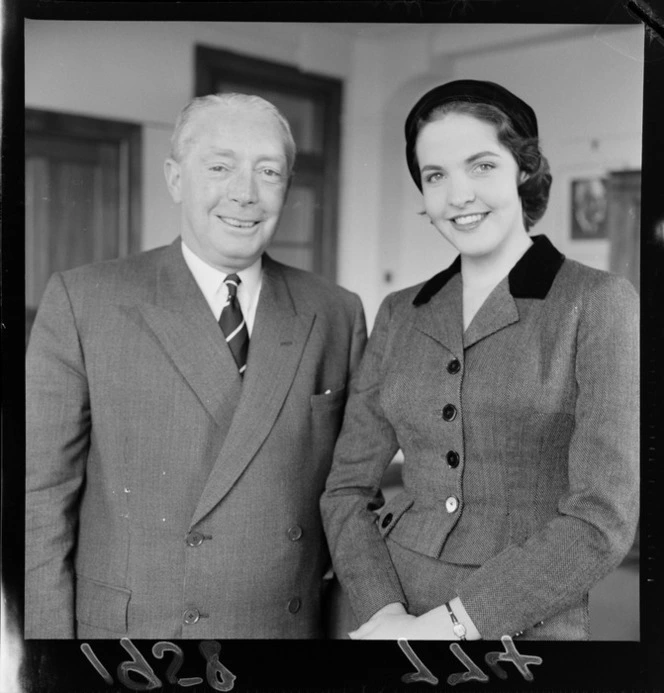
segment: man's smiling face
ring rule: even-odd
[[[182,157],[179,162],[168,158],[165,169],[167,182],[173,200],[181,205],[182,238],[189,248],[209,264],[225,271],[239,271],[254,263],[270,242],[275,232],[288,190],[289,176],[284,134],[278,120],[270,113],[252,107],[219,105],[209,107],[195,114],[183,133]]]

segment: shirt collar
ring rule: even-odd
[[[182,252],[185,260],[196,280],[204,295],[209,301],[218,291],[221,285],[228,274],[208,264],[192,251],[183,240],[182,245]],[[240,271],[235,272],[240,278],[247,296],[252,297],[259,291],[261,280],[262,259],[260,256],[252,265]]]
[[[533,243],[508,274],[509,291],[514,298],[529,298],[544,299],[548,292],[565,258],[553,245],[545,235],[532,237]],[[461,258],[459,254],[450,266],[426,282],[413,301],[414,306],[418,306],[428,302],[436,293],[442,289],[452,276],[461,271]]]

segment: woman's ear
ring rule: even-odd
[[[525,171],[521,170],[519,173],[518,180],[518,185],[522,185],[524,183],[530,178],[530,174]]]

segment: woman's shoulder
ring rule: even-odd
[[[426,280],[414,285],[393,292],[387,295],[383,301],[383,305],[389,305],[395,307],[407,306],[412,308],[426,303],[444,287],[454,276],[460,272],[460,262],[458,256],[451,265]]]
[[[627,281],[624,277],[606,270],[596,268],[583,263],[566,256],[561,268],[561,274],[564,274],[568,280],[571,279],[589,286],[598,285],[610,285],[614,283],[620,283]]]
[[[611,272],[594,268],[577,261],[566,258],[557,277],[558,295],[565,300],[579,301],[587,306],[604,307],[611,310],[632,310],[638,313],[639,303],[639,296],[632,283],[625,277]]]
[[[429,280],[414,285],[390,292],[383,299],[380,305],[379,314],[388,315],[392,318],[409,314],[417,305],[418,299]]]

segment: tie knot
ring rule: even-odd
[[[223,280],[227,287],[230,298],[235,298],[237,294],[237,289],[241,281],[241,280],[237,274],[230,274]]]

